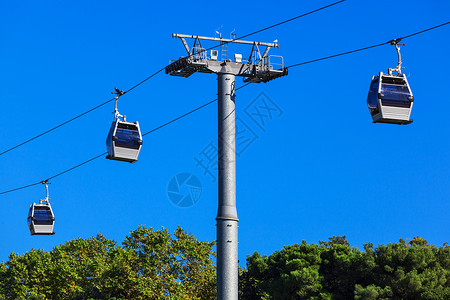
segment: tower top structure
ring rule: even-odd
[[[288,70],[284,65],[283,57],[276,55],[268,55],[270,48],[279,48],[279,44],[276,40],[271,43],[252,41],[247,41],[236,39],[227,39],[220,37],[207,37],[195,35],[178,34],[174,33],[171,37],[181,39],[188,56],[182,57],[168,65],[165,69],[166,74],[174,76],[188,77],[196,72],[205,73],[218,73],[223,72],[223,68],[226,64],[227,73],[237,76],[244,77],[243,81],[255,83],[266,82],[288,74]],[[234,59],[219,59],[219,55],[218,50],[213,49],[209,51],[201,46],[201,40],[214,41],[219,41],[221,47],[228,46],[228,44],[233,43],[253,45],[247,60],[241,54],[234,54]],[[188,39],[194,39],[194,43],[191,48],[185,40]],[[262,55],[259,47],[265,47]]]

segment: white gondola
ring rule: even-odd
[[[108,153],[107,158],[113,160],[125,161],[132,163],[138,160],[138,158],[142,145],[142,137],[140,129],[138,122],[128,122],[117,119],[112,123],[106,142],[107,148]]]
[[[40,203],[34,203],[30,205],[30,207],[27,221],[28,225],[31,235],[54,235],[54,230],[53,232],[54,227],[55,219],[49,200],[47,181],[42,181],[45,186],[47,191],[47,195],[45,199],[41,200],[40,199]]]
[[[116,88],[115,89],[116,98],[115,103],[114,120],[112,124],[108,135],[106,141],[108,155],[105,157],[108,159],[128,162],[133,163],[138,160],[138,157],[143,143],[142,136],[138,122],[127,122],[126,117],[119,114],[117,107],[117,103],[120,96],[124,93]]]
[[[413,95],[406,77],[401,71],[402,66],[399,44],[399,39],[391,41],[391,45],[395,45],[398,55],[398,64],[396,68],[392,69],[390,67],[388,74],[383,74],[381,71],[378,75],[373,76],[370,87],[367,99],[367,104],[374,123],[403,124],[401,125],[409,124],[413,121],[410,117],[413,105],[414,99]],[[393,72],[397,72],[397,74],[393,74]]]
[[[410,118],[411,112],[413,105],[414,98],[405,75],[404,74],[394,75],[388,75],[381,72],[378,75],[374,76],[371,83],[367,100],[368,106],[372,116],[374,123],[408,124],[412,122]]]

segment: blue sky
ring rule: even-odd
[[[402,49],[404,68],[415,97],[412,124],[407,126],[373,124],[365,102],[371,77],[397,64],[395,48],[389,45],[291,69],[288,76],[263,84],[253,84],[236,92],[237,116],[254,134],[252,142],[237,158],[237,206],[239,219],[239,258],[242,266],[247,255],[256,251],[266,254],[303,240],[313,244],[334,235],[346,235],[351,244],[360,248],[365,242],[388,243],[420,236],[437,246],[449,241],[450,153],[450,126],[448,122],[450,25],[405,40]],[[260,1],[257,5],[235,1],[189,5],[185,2],[113,1],[82,1],[5,2],[0,13],[2,43],[0,77],[2,112],[1,151],[13,146],[109,99],[114,86],[126,90],[178,57],[186,54],[181,42],[171,38],[172,32],[212,36],[218,27],[225,37],[233,30],[240,36],[331,3],[327,1]],[[0,260],[6,260],[11,252],[23,253],[32,248],[50,249],[76,237],[89,238],[99,232],[120,242],[141,223],[159,229],[162,225],[172,231],[180,225],[201,240],[215,240],[218,184],[197,165],[195,159],[211,143],[217,143],[217,105],[213,104],[146,137],[138,162],[131,164],[99,159],[52,180],[50,195],[56,219],[54,236],[30,236],[26,221],[29,204],[45,197],[45,188],[39,185],[1,196],[3,215],[0,222]],[[269,42],[278,39],[281,48],[271,50],[271,54],[282,55],[287,65],[380,43],[449,21],[450,2],[446,1],[376,1],[349,1],[246,39]],[[0,192],[42,180],[106,151],[105,140],[112,120],[113,102],[69,124],[0,157]],[[142,131],[146,132],[216,97],[217,82],[214,75],[196,74],[186,79],[160,73],[119,100],[119,111],[131,120],[140,122]],[[185,208],[176,207],[168,198],[167,189],[172,176],[184,172],[194,174],[202,184],[202,194],[195,205]],[[278,112],[261,127],[247,113],[263,97],[278,107]],[[248,54],[250,47],[232,46],[230,52]]]

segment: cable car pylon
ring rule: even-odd
[[[165,73],[174,76],[188,77],[197,72],[203,73],[216,74],[218,82],[218,210],[216,219],[217,225],[217,300],[238,300],[238,219],[236,207],[236,192],[235,131],[235,76],[243,77],[243,82],[254,83],[264,83],[288,74],[288,69],[284,67],[283,56],[268,56],[269,49],[280,47],[276,41],[269,43],[212,37],[208,37],[180,34],[172,34],[172,38],[180,38],[188,55],[173,62],[165,68]],[[248,60],[243,59],[241,54],[234,54],[234,60],[219,56],[218,50],[211,50],[208,54],[201,44],[201,40],[215,41],[220,42],[220,46],[231,43],[253,45]],[[194,46],[190,49],[185,38],[194,39]],[[259,47],[266,47],[262,54]]]

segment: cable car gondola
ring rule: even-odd
[[[106,140],[107,150],[108,154],[106,158],[108,159],[128,162],[132,163],[138,160],[138,158],[142,145],[142,136],[138,122],[126,122],[126,116],[120,115],[117,109],[117,102],[119,97],[123,95],[123,91],[121,91],[116,88],[115,112],[114,110],[115,117]]]
[[[113,160],[125,161],[132,163],[138,160],[139,153],[142,145],[142,138],[138,122],[127,122],[123,120],[116,119],[112,124],[106,141],[108,153],[107,158]]]
[[[391,45],[395,45],[398,55],[399,62],[396,68],[394,69],[389,68],[388,74],[384,74],[381,72],[377,75],[373,76],[371,83],[367,100],[368,107],[374,123],[379,123],[400,124],[404,125],[412,123],[413,119],[410,119],[411,112],[413,105],[414,98],[405,75],[401,73],[401,60],[399,44],[398,45],[399,39],[391,41]],[[393,74],[392,71],[397,72],[397,74]]]
[[[53,231],[55,219],[51,206],[49,202],[48,185],[47,181],[43,181],[42,183],[45,184],[47,194],[46,198],[42,200],[38,203],[34,203],[30,205],[30,207],[27,221],[28,225],[31,235],[53,235],[55,231]]]

